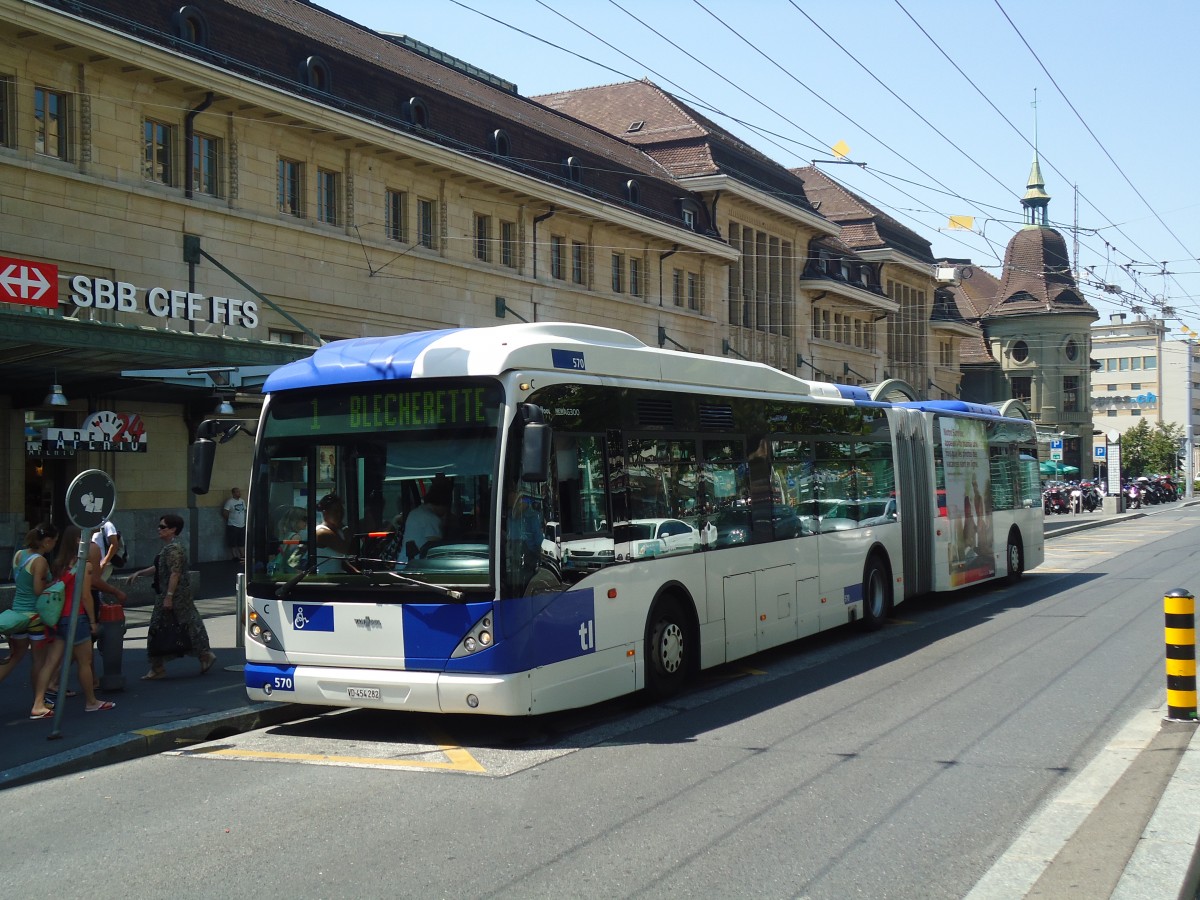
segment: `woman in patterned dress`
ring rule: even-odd
[[[163,627],[163,620],[169,613],[187,626],[192,648],[187,653],[168,656],[148,656],[150,668],[141,680],[159,680],[166,677],[165,661],[187,655],[196,656],[200,663],[200,674],[206,673],[217,659],[210,649],[209,638],[201,616],[194,603],[189,573],[189,563],[185,547],[179,539],[184,527],[184,520],[176,514],[165,514],[159,518],[158,534],[163,546],[151,567],[134,572],[130,577],[130,583],[143,575],[156,575],[155,583],[161,592],[154,605],[149,626],[148,643],[152,643],[155,633]]]

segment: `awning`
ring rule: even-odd
[[[153,367],[182,368],[249,366],[278,366],[312,354],[311,347],[184,331],[61,317],[54,312],[35,311],[22,307],[0,303],[0,381],[11,396],[13,408],[39,409],[52,384],[60,384],[69,400],[135,393],[140,398],[174,403],[194,399],[207,403],[213,393],[212,388],[165,383],[160,379],[122,376],[123,371]]]

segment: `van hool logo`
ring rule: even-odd
[[[356,625],[369,631],[382,628],[382,621],[367,617],[354,619]]]

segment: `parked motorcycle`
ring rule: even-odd
[[[1130,482],[1124,486],[1123,491],[1126,503],[1125,504],[1127,509],[1140,509],[1142,504],[1142,493],[1139,485],[1135,482]]]
[[[1054,484],[1047,487],[1043,493],[1044,515],[1059,514],[1065,514],[1071,511],[1067,495],[1061,485]]]
[[[1154,481],[1160,493],[1163,502],[1174,502],[1178,500],[1178,490],[1176,486],[1169,476],[1158,476]]]
[[[1085,481],[1080,484],[1081,497],[1083,510],[1087,512],[1092,512],[1098,509],[1102,506],[1102,496],[1094,483],[1089,481]]]
[[[1145,476],[1139,476],[1136,482],[1141,492],[1141,497],[1143,505],[1157,505],[1161,502],[1162,497],[1155,483]]]

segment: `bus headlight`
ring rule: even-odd
[[[247,611],[248,626],[246,631],[248,638],[271,649],[282,650],[282,645],[269,627],[262,615],[251,606]]]
[[[450,658],[457,658],[470,655],[490,647],[493,643],[492,622],[492,616],[490,612],[481,618],[469,631],[452,654]]]

